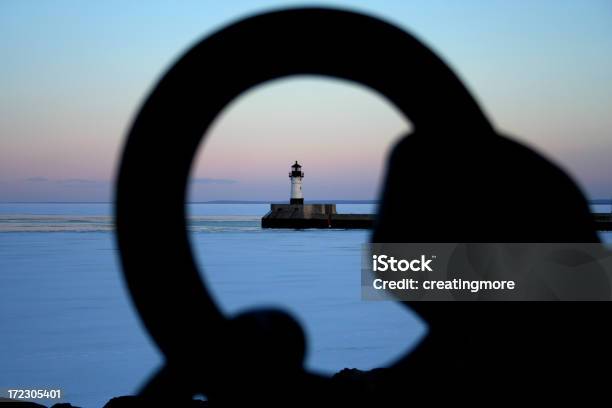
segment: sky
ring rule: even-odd
[[[123,141],[140,104],[166,69],[195,42],[227,24],[254,13],[296,5],[334,6],[368,13],[398,25],[424,41],[455,70],[479,102],[497,130],[533,147],[568,171],[591,199],[612,197],[612,2],[606,1],[421,1],[337,1],[316,3],[279,1],[108,1],[102,2],[5,0],[0,3],[0,201],[109,201]],[[375,93],[354,84],[320,77],[294,77],[263,85],[242,95],[223,111],[207,135],[192,172],[190,200],[285,200],[289,194],[288,166],[298,159],[303,166],[305,199],[375,199],[382,179],[385,158],[394,141],[412,127],[396,110]],[[164,193],[160,182],[160,190],[150,192],[150,200]]]

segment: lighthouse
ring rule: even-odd
[[[290,205],[303,205],[304,203],[302,188],[302,178],[304,177],[304,173],[301,171],[301,167],[296,160],[294,164],[291,167],[292,171],[288,174],[291,181],[291,186]]]
[[[302,185],[302,181],[304,174],[301,170],[302,166],[296,161],[291,167],[289,174],[291,185],[290,204],[282,204],[270,203],[270,210],[261,220],[262,228],[288,228],[292,229],[315,228],[339,228],[343,229],[354,228],[372,228],[374,221],[372,214],[338,214],[336,210],[336,204],[328,203],[314,203],[304,204]]]

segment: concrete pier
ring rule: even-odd
[[[281,204],[272,204],[269,212],[262,218],[261,222],[262,228],[290,228],[294,229],[319,228],[360,229],[368,229],[373,227],[375,214],[341,214],[337,213],[335,204],[307,204],[303,205]],[[612,213],[594,213],[595,224],[598,231],[612,231]]]
[[[336,210],[336,204],[271,204],[271,209],[262,219],[262,228],[290,228],[294,229],[313,228],[367,229],[373,227],[374,219],[374,214],[338,214]]]

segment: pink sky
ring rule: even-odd
[[[111,201],[112,184],[123,140],[135,112],[162,72],[195,40],[238,17],[275,6],[280,2],[248,0],[214,8],[205,2],[182,2],[174,7],[162,2],[146,8],[122,8],[121,3],[92,5],[56,3],[5,2],[0,13],[0,138],[0,201]],[[441,55],[463,79],[498,129],[534,147],[566,169],[592,199],[612,197],[612,24],[612,7],[609,2],[539,2],[526,9],[523,2],[477,2],[460,5],[456,2],[336,1],[337,4],[372,13],[413,32]],[[375,199],[387,152],[396,138],[411,127],[390,105],[368,90],[341,81],[301,76],[265,85],[239,98],[221,115],[196,163],[191,199],[200,201],[221,199],[286,200],[289,191],[288,166],[297,159],[305,166],[304,192],[307,199]]]

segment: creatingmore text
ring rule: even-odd
[[[384,280],[379,278],[373,280],[373,288],[379,290],[463,290],[475,293],[484,290],[514,290],[516,286],[515,281],[509,280],[488,281],[484,280],[465,280],[461,279],[443,280],[425,280],[421,282],[415,279],[409,278],[397,280]]]

